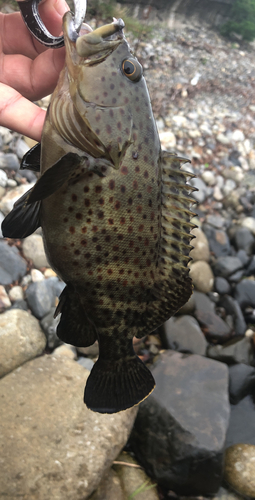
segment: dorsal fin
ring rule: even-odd
[[[40,172],[40,161],[41,149],[41,145],[42,144],[38,143],[30,149],[23,157],[21,162],[20,169],[28,169],[36,172]]]

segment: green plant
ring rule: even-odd
[[[139,495],[140,493],[145,492],[157,486],[154,484],[147,486],[149,482],[150,481],[145,481],[142,485],[137,488],[133,493],[129,495],[128,500],[131,500]]]
[[[236,0],[231,9],[230,16],[230,20],[223,25],[220,30],[222,35],[231,37],[231,33],[236,33],[242,36],[243,40],[252,41],[255,37],[255,0]]]

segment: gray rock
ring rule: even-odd
[[[249,279],[245,279],[238,283],[235,290],[235,297],[241,308],[243,309],[248,306],[255,307],[255,281],[247,280]]]
[[[242,311],[237,301],[232,297],[228,295],[224,295],[219,302],[219,307],[223,307],[228,315],[231,315],[234,321],[234,326],[235,334],[238,336],[243,336],[245,333],[247,327],[244,318]]]
[[[223,228],[225,224],[225,220],[222,216],[218,215],[214,215],[208,214],[206,217],[206,222],[210,225],[216,228],[217,229],[221,229]]]
[[[34,182],[29,184],[22,184],[16,188],[12,189],[6,193],[6,195],[1,199],[0,204],[0,209],[6,216],[12,209],[14,204],[22,195],[34,186]]]
[[[233,492],[221,487],[217,493],[213,498],[212,500],[243,500],[243,497],[240,496]]]
[[[0,447],[5,460],[1,463],[0,474],[1,491],[5,493],[6,498],[23,498],[41,500],[57,499],[66,500],[85,500],[95,491],[101,479],[125,444],[133,424],[137,408],[110,415],[97,414],[88,410],[83,402],[84,385],[88,372],[71,359],[47,355],[36,359],[27,363],[17,370],[3,378],[0,382],[1,417],[0,422]]]
[[[162,325],[161,330],[164,341],[165,339],[166,348],[176,350],[180,352],[187,352],[201,355],[205,355],[206,351],[207,343],[203,334],[196,319],[191,316],[186,315],[175,318],[171,318],[166,322]]]
[[[210,292],[213,288],[214,281],[214,277],[210,266],[207,262],[201,260],[190,264],[190,276],[192,280],[193,284],[197,290],[201,292],[206,293]]]
[[[193,295],[195,302],[195,310],[198,311],[205,312],[203,313],[209,312],[213,312],[215,309],[215,304],[211,301],[207,295],[201,292],[195,291],[194,290]]]
[[[203,181],[203,180],[197,177],[192,179],[191,178],[190,184],[198,189],[198,191],[193,192],[192,195],[197,202],[199,203],[203,203],[207,197],[208,195],[208,189],[206,185]]]
[[[216,292],[222,295],[222,294],[226,294],[230,293],[231,289],[231,287],[226,279],[221,277],[216,277],[214,281],[214,287]]]
[[[220,257],[229,255],[230,251],[230,244],[228,236],[226,232],[220,229],[217,229],[208,224],[203,224],[203,230],[208,240],[210,250],[216,257]]]
[[[228,364],[243,363],[249,365],[253,360],[253,348],[251,339],[248,336],[240,340],[238,339],[231,340],[223,345],[209,346],[207,350],[207,356],[211,358]]]
[[[244,266],[245,266],[249,263],[250,259],[250,257],[248,256],[246,251],[242,249],[241,249],[237,251],[236,257],[238,257],[241,261],[243,265]]]
[[[180,315],[191,314],[194,312],[195,308],[195,302],[194,291],[193,293],[190,297],[188,301],[178,310],[176,314]]]
[[[34,266],[39,269],[43,267],[49,267],[49,265],[45,253],[42,236],[41,236],[37,234],[33,234],[25,239],[23,242],[23,246],[22,246],[25,257],[32,260]]]
[[[59,315],[55,318],[54,319],[55,307],[53,307],[47,315],[43,317],[43,318],[40,322],[41,327],[45,334],[47,339],[47,344],[50,349],[54,349],[59,346],[62,342],[57,335],[56,331],[60,320],[60,315]]]
[[[93,363],[92,359],[84,357],[80,357],[78,360],[79,365],[83,366],[85,368],[90,372],[94,365],[94,361]]]
[[[202,327],[207,339],[214,342],[224,342],[230,338],[231,334],[231,327],[219,316],[213,311],[205,311],[200,308],[195,311],[195,316],[199,322]]]
[[[240,443],[232,446],[227,449],[225,453],[224,479],[230,487],[245,497],[255,498],[255,446],[250,444],[244,444]]]
[[[250,393],[255,387],[255,368],[241,363],[234,365],[229,367],[229,387],[230,401],[232,404],[236,404],[242,399]]]
[[[24,300],[17,300],[19,301],[15,301],[12,306],[11,309],[20,309],[26,311],[28,310],[28,305],[26,301]]]
[[[1,211],[0,214],[0,238],[4,238],[3,237],[1,226],[3,221],[5,217],[3,213]]]
[[[251,255],[253,251],[254,245],[255,240],[254,237],[249,229],[245,227],[239,227],[235,232],[234,239],[234,243],[237,250],[245,250],[248,255]]]
[[[243,443],[249,443],[255,445],[255,428],[254,409],[254,405],[253,398],[249,395],[248,395],[235,405],[231,405],[231,411],[229,425],[226,438],[226,447],[230,446],[234,444]]]
[[[216,261],[213,267],[214,273],[216,276],[220,276],[226,278],[230,277],[232,275],[243,268],[243,265],[239,258],[230,256],[225,256],[227,257],[219,257]]]
[[[20,256],[18,249],[14,246],[10,246],[4,241],[0,241],[0,283],[3,285],[8,285],[21,278],[26,274],[27,264],[25,260]]]
[[[5,168],[5,169],[17,171],[20,167],[20,163],[16,154],[12,153],[6,153],[8,154],[1,153],[0,158],[0,168]]]
[[[40,328],[37,320],[27,312],[19,309],[12,309],[0,315],[0,377],[2,377],[27,361],[41,354],[46,346],[46,339]]]
[[[121,482],[116,472],[111,468],[105,473],[96,490],[88,500],[114,500],[112,499],[121,500],[126,500],[122,486]]]
[[[35,316],[40,319],[49,314],[51,310],[55,305],[55,300],[60,294],[65,286],[66,285],[56,277],[52,277],[44,280],[31,283],[28,287],[26,291],[26,296],[28,304],[32,311]]]
[[[223,451],[230,410],[228,399],[228,374],[227,367],[220,363],[212,363],[209,359],[196,355],[183,355],[169,351],[162,354],[152,371],[156,381],[156,387],[152,395],[140,405],[139,411],[131,437],[131,444],[139,461],[145,468],[147,472],[166,488],[173,490],[178,494],[185,495],[209,495],[215,493],[220,486],[223,461]]]

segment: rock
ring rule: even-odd
[[[245,227],[239,227],[235,232],[234,239],[234,243],[237,250],[245,250],[248,255],[251,255],[253,251],[255,239],[249,229]]]
[[[8,154],[1,153],[0,160],[0,167],[5,169],[17,171],[20,167],[20,163],[16,154],[10,153],[6,153]]]
[[[215,308],[215,306],[213,302],[211,301],[207,295],[201,292],[195,291],[194,291],[192,296],[194,297],[195,304],[195,308],[196,312],[205,312],[203,313],[210,312],[214,312]]]
[[[255,368],[251,366],[246,365],[242,363],[240,363],[229,367],[229,387],[230,401],[232,404],[236,404],[242,399],[250,393],[255,387]]]
[[[161,141],[163,146],[167,149],[171,149],[175,147],[176,145],[176,138],[173,132],[169,131],[159,132],[160,141]]]
[[[223,145],[228,145],[230,144],[230,140],[227,136],[222,133],[218,133],[220,134],[217,134],[216,138],[218,142],[219,142]]]
[[[77,358],[76,348],[68,344],[62,344],[54,350],[54,357],[66,357],[73,360]]]
[[[11,307],[11,309],[19,309],[27,311],[28,310],[28,306],[26,301],[24,300],[19,300],[15,301]]]
[[[205,311],[200,309],[195,311],[195,315],[200,324],[207,339],[210,341],[224,342],[230,338],[231,334],[231,327],[224,321],[213,311]]]
[[[122,487],[121,482],[117,474],[113,469],[109,469],[105,474],[99,484],[96,491],[92,495],[88,500],[114,500],[112,499],[121,500],[126,500]]]
[[[11,303],[7,293],[4,287],[0,285],[0,310],[5,309],[11,307]]]
[[[6,215],[11,211],[15,202],[24,194],[30,189],[34,186],[34,183],[31,183],[27,184],[22,184],[16,188],[12,189],[9,191],[7,193],[1,200],[0,203],[0,210]]]
[[[65,286],[64,282],[60,282],[58,278],[53,277],[36,282],[29,285],[26,291],[26,296],[28,304],[32,311],[35,316],[40,319],[47,315],[50,311],[56,304],[56,297],[58,297]]]
[[[139,492],[137,495],[137,500],[159,500],[156,486],[158,485],[150,479],[142,469],[138,467],[134,467],[126,466],[123,463],[132,464],[138,466],[137,461],[126,452],[123,452],[118,456],[116,461],[123,462],[120,464],[114,464],[114,469],[117,473],[122,485],[125,494],[125,498],[135,498],[134,493],[145,484],[144,491]]]
[[[207,350],[207,356],[213,359],[223,362],[227,364],[243,363],[248,365],[252,363],[253,357],[253,348],[251,340],[248,336],[240,340],[236,339],[232,340],[223,345],[209,346]]]
[[[32,282],[36,282],[43,281],[45,278],[44,274],[40,271],[37,269],[31,269],[31,278]]]
[[[215,256],[216,257],[220,257],[229,255],[230,251],[230,245],[228,236],[226,232],[220,229],[217,229],[208,224],[204,223],[206,224],[203,224],[203,230],[208,240],[210,250]]]
[[[56,331],[60,320],[60,315],[59,315],[55,318],[54,319],[55,307],[53,307],[48,314],[46,314],[40,322],[41,327],[45,334],[47,339],[47,344],[50,349],[54,349],[59,346],[62,342],[57,335]]]
[[[8,179],[8,178],[5,172],[1,169],[0,170],[0,185],[1,187],[5,187],[7,185]]]
[[[228,424],[230,409],[228,399],[228,377],[227,368],[224,364],[212,362],[208,359],[197,355],[182,355],[176,352],[166,351],[159,359],[153,368],[153,374],[156,380],[156,387],[152,395],[140,404],[138,415],[131,436],[131,445],[140,463],[144,466],[147,473],[166,488],[172,490],[181,495],[208,495],[216,493],[220,485],[221,477],[224,441]]]
[[[201,292],[206,293],[210,292],[213,288],[214,281],[214,277],[210,266],[207,262],[203,261],[197,261],[195,262],[190,264],[190,276],[196,289]]]
[[[216,182],[215,173],[209,170],[205,170],[202,174],[202,179],[206,184],[210,186],[214,186]]]
[[[243,219],[241,223],[242,227],[249,229],[252,234],[255,235],[255,217],[247,217]]]
[[[245,266],[250,262],[250,257],[248,256],[246,251],[242,249],[241,249],[237,251],[236,256],[237,257],[240,259],[244,267]]]
[[[231,411],[229,425],[226,438],[226,447],[232,446],[232,445],[244,442],[255,445],[255,428],[254,409],[254,405],[253,398],[249,395],[248,395],[235,405],[231,405]]]
[[[3,237],[1,226],[3,221],[5,217],[4,214],[3,215],[1,211],[0,213],[0,238],[4,238]],[[0,199],[1,197],[1,186],[0,188]]]
[[[206,217],[206,221],[209,225],[214,227],[217,229],[221,229],[223,228],[225,223],[225,219],[221,216],[220,215],[216,215],[208,214]]]
[[[190,181],[190,184],[198,189],[198,191],[195,191],[191,194],[198,203],[203,203],[207,197],[208,195],[208,189],[206,185],[203,181],[203,180],[197,177],[196,178],[192,178]]]
[[[226,278],[230,277],[232,275],[243,268],[243,265],[239,258],[230,256],[225,256],[227,257],[218,257],[213,267],[214,273],[216,276],[220,276]]]
[[[24,295],[23,290],[21,286],[15,286],[11,288],[9,292],[9,297],[12,302],[13,302],[25,299],[24,298]]]
[[[21,278],[26,274],[27,264],[25,260],[20,256],[18,249],[14,246],[10,246],[4,241],[0,241],[0,283],[3,285],[8,285]]]
[[[245,271],[245,275],[248,276],[250,276],[255,275],[255,255],[253,255],[249,262],[249,263]]]
[[[242,309],[243,309],[248,306],[255,307],[255,281],[249,280],[250,279],[245,279],[238,283],[235,289],[235,298],[239,304],[241,308]]]
[[[232,140],[236,142],[243,142],[245,139],[245,137],[242,130],[238,129],[235,129],[232,134]]]
[[[225,296],[221,298],[218,304],[219,307],[223,307],[225,310],[227,315],[231,315],[231,316],[234,320],[234,326],[235,334],[238,336],[243,336],[245,333],[247,326],[246,328],[246,323],[241,309],[237,301],[232,297],[228,295],[225,295]]]
[[[227,179],[225,183],[224,182],[223,191],[224,195],[229,195],[236,187],[236,183],[235,181],[231,179]]]
[[[213,500],[243,500],[243,497],[241,497],[235,493],[231,491],[224,489],[226,488],[221,487],[217,493],[212,499]]]
[[[33,235],[27,237],[23,242],[23,252],[26,258],[31,259],[33,263],[33,265],[37,268],[48,267],[49,265],[45,253],[42,236],[41,236],[37,234],[31,234]]]
[[[7,498],[24,498],[40,500],[58,499],[65,500],[84,500],[95,491],[101,479],[125,444],[133,424],[137,408],[110,415],[97,414],[87,409],[83,402],[84,383],[88,374],[78,363],[65,357],[57,357],[48,355],[32,360],[5,377],[0,382],[1,415],[0,426],[0,445],[4,459],[0,469],[0,477],[1,491],[4,491]]]
[[[213,196],[216,201],[222,201],[224,197],[222,193],[221,189],[217,184],[214,188],[213,192]]]
[[[222,295],[222,294],[226,294],[230,293],[231,289],[231,287],[226,279],[221,277],[216,277],[214,280],[214,288],[216,292]]]
[[[197,261],[200,260],[204,261],[209,262],[210,256],[209,246],[208,241],[206,236],[201,229],[197,228],[196,228],[191,231],[191,234],[195,235],[195,237],[192,241],[192,246],[195,247],[191,250],[190,255],[193,261]]]
[[[171,318],[161,326],[161,334],[165,342],[166,348],[176,350],[180,352],[185,352],[202,355],[205,355],[206,351],[207,343],[203,334],[195,318],[187,315],[176,318]]]
[[[95,358],[98,357],[99,353],[99,348],[98,341],[95,342],[95,343],[90,346],[86,347],[76,347],[78,353],[87,356],[91,358]]]
[[[255,446],[253,445],[240,443],[229,447],[225,452],[225,456],[224,479],[230,486],[232,488],[240,494],[246,496],[255,497]]]
[[[80,357],[78,360],[78,363],[89,371],[91,371],[91,369],[92,369],[94,365],[94,361],[92,361],[92,359],[84,357]]]
[[[19,309],[12,309],[0,315],[0,377],[2,377],[27,361],[41,354],[46,346],[46,339],[40,328],[37,320],[27,312]]]

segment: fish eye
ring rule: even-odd
[[[142,67],[139,62],[136,59],[132,58],[128,58],[130,59],[125,59],[122,63],[122,71],[126,77],[135,82],[139,81],[141,77],[143,72]]]

